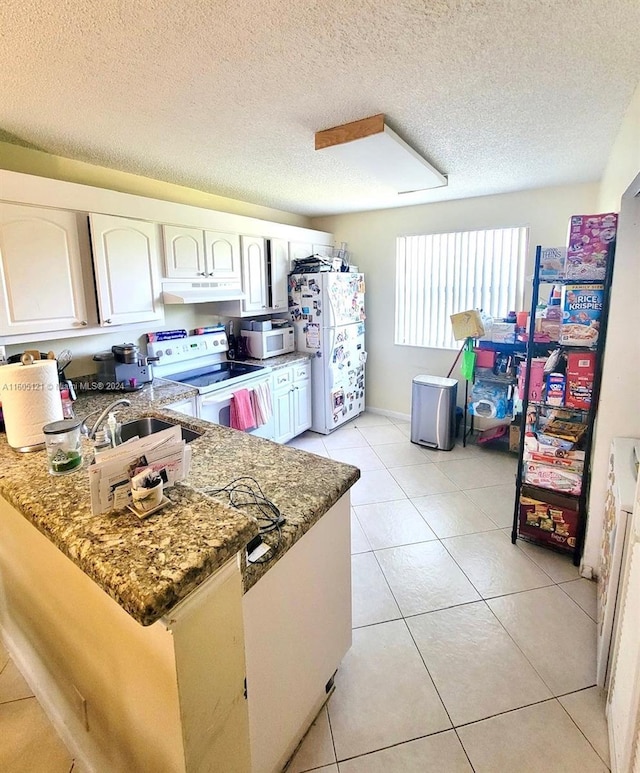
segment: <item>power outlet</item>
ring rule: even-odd
[[[1,365],[5,364],[7,359],[6,348],[4,345],[0,345],[0,365]]]

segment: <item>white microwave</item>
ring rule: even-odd
[[[257,330],[240,330],[241,336],[246,339],[246,348],[248,356],[258,359],[263,359],[295,351],[294,332],[293,327],[281,327],[275,329],[259,331]]]

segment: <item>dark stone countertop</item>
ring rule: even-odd
[[[171,504],[142,521],[129,511],[93,516],[90,509],[87,461],[80,471],[54,478],[48,474],[45,453],[18,454],[8,446],[5,435],[0,433],[0,494],[142,625],[150,625],[240,551],[244,586],[246,592],[357,481],[360,472],[355,467],[177,413],[165,407],[195,395],[193,388],[160,379],[140,391],[126,394],[132,406],[116,408],[120,422],[146,415],[163,417],[204,433],[192,443],[192,467],[187,481],[165,490]],[[249,510],[232,508],[225,495],[210,495],[211,489],[222,488],[241,476],[252,476],[286,519],[279,536],[275,532],[265,537],[265,541],[278,546],[272,560],[262,564],[246,565],[244,547],[260,531]],[[78,417],[103,408],[120,394],[82,392],[75,406]],[[90,444],[86,442],[87,457],[91,455]]]

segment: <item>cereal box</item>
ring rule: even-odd
[[[543,247],[540,252],[539,273],[539,281],[546,281],[563,278],[564,267],[566,259],[566,248],[560,247]]]
[[[562,313],[562,321],[560,331],[560,344],[574,346],[592,347],[597,343],[603,303],[604,290],[601,285],[593,284],[563,284],[561,301]]]
[[[522,496],[520,500],[519,509],[519,534],[570,551],[575,548],[578,522],[578,514],[574,509]]]
[[[565,260],[564,273],[566,279],[587,280],[604,280],[609,246],[616,239],[617,219],[617,213],[607,213],[594,215],[575,215],[570,218],[567,252]]]

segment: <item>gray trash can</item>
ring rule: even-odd
[[[427,375],[419,375],[414,378],[412,384],[411,419],[411,442],[442,450],[451,450],[455,443],[457,386],[458,381],[454,379]]]

